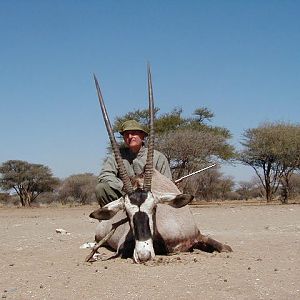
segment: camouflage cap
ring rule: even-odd
[[[129,131],[138,130],[144,132],[147,137],[148,133],[144,127],[141,124],[134,120],[126,120],[121,126],[119,133],[122,135],[123,135],[125,131]]]

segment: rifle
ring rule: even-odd
[[[199,173],[215,166],[216,166],[216,164],[212,164],[214,165],[211,165],[202,169],[196,171],[182,177],[176,180],[175,181],[176,184],[180,182],[184,179]]]

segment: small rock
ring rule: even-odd
[[[63,235],[70,235],[70,233],[65,230],[61,228],[57,229],[56,228],[56,233],[59,233]]]
[[[93,261],[101,260],[102,254],[98,253],[94,253],[93,257],[90,259],[90,262],[95,262]]]
[[[227,279],[224,279],[224,282],[227,282]]]
[[[80,249],[85,249],[92,248],[97,244],[93,242],[87,242],[85,243],[80,246]]]
[[[251,267],[248,267],[248,270],[251,270]]]
[[[44,287],[41,283],[40,285],[40,289],[43,289]]]

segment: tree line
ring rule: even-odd
[[[289,199],[299,195],[300,191],[300,125],[282,122],[271,122],[262,124],[257,127],[245,130],[242,137],[241,150],[237,150],[230,144],[231,134],[227,128],[212,125],[214,114],[208,109],[204,107],[195,110],[191,117],[183,117],[183,109],[175,108],[170,113],[160,114],[157,107],[155,111],[156,149],[164,153],[169,161],[174,180],[214,163],[220,165],[225,162],[240,163],[252,167],[257,177],[248,182],[234,182],[232,178],[223,175],[218,167],[211,169],[182,181],[179,186],[183,192],[195,195],[196,199],[205,201],[233,199],[265,198],[269,203],[276,197],[280,199],[282,203],[288,203]],[[82,204],[92,203],[95,199],[94,188],[97,182],[97,176],[88,173],[72,175],[63,180],[54,177],[49,167],[18,160],[10,160],[0,164],[0,187],[3,192],[0,195],[0,201],[5,202],[16,198],[10,194],[16,194],[22,206],[30,206],[43,193],[46,202],[57,201],[64,203],[75,202]],[[114,123],[114,131],[117,132],[123,122],[128,119],[133,119],[147,126],[148,122],[148,110],[135,110],[117,118]],[[120,137],[120,146],[124,146]],[[111,147],[107,146],[108,153]]]

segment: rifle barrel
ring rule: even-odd
[[[175,183],[181,182],[182,180],[189,177],[199,173],[215,166],[216,166],[216,164],[212,164],[214,165],[211,165],[202,169],[196,171],[182,177],[176,180],[175,179]]]

